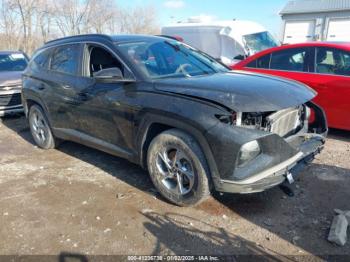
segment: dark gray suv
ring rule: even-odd
[[[28,60],[25,54],[21,52],[17,51],[0,51],[0,116],[13,113],[23,112],[23,109],[21,100],[22,74],[25,69],[27,65]]]
[[[206,198],[212,190],[240,193],[260,192],[286,181],[292,182],[299,169],[313,158],[323,147],[327,130],[326,120],[323,111],[311,101],[316,93],[303,84],[269,76],[231,71],[211,57],[183,43],[168,38],[132,35],[125,36],[81,35],[52,41],[37,50],[24,74],[23,81],[23,102],[33,138],[40,148],[53,149],[60,140],[69,140],[93,147],[123,158],[147,168],[154,184],[163,196],[174,203],[184,206],[197,204]],[[310,114],[314,120],[309,121]]]

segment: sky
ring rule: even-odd
[[[233,19],[250,20],[260,23],[275,35],[278,36],[280,32],[281,23],[281,19],[278,14],[287,2],[287,0],[129,0],[125,1],[125,0],[118,1],[119,5],[128,6],[141,6],[146,4],[153,5],[157,10],[160,26],[179,21],[185,21],[190,17],[202,16],[207,17],[211,17],[216,20],[229,20]]]

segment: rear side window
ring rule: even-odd
[[[270,65],[270,69],[301,72],[308,72],[307,57],[306,58],[307,53],[307,49],[303,48],[298,48],[294,49],[288,49],[272,53]]]
[[[270,64],[271,54],[269,54],[264,56],[263,56],[253,61],[248,64],[247,63],[247,67],[254,68],[268,69],[270,68]]]
[[[71,45],[65,45],[57,48],[53,51],[51,59],[50,68],[53,72],[54,71],[67,74],[74,75],[77,73],[79,53],[80,44],[73,44]]]
[[[346,76],[350,76],[350,53],[342,50],[332,48],[322,47],[318,47],[316,50],[316,64],[315,68],[317,73],[324,74],[341,75]]]
[[[32,62],[32,66],[33,66],[40,69],[48,69],[50,54],[50,50],[44,50],[35,56]]]

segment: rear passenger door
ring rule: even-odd
[[[335,128],[347,129],[350,130],[350,119],[349,115],[350,111],[350,52],[336,48],[326,47],[317,47],[313,49],[315,53],[315,60],[314,72],[308,75],[308,77],[304,82],[317,91],[318,95],[315,99],[316,103],[323,107],[326,113],[329,126]]]
[[[77,97],[78,92],[77,87],[77,77],[81,69],[80,59],[82,50],[82,44],[66,44],[55,48],[51,52],[51,56],[49,68],[50,85],[49,100],[49,107],[51,119],[53,123],[53,128],[68,129],[77,129],[79,120],[77,113],[80,110],[81,104]]]
[[[253,61],[246,65],[246,70],[252,71],[275,75],[294,79],[302,82],[306,79],[309,72],[313,72],[313,62],[312,53],[310,48],[288,48],[268,54],[257,59]]]

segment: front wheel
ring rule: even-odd
[[[210,194],[210,179],[208,166],[204,155],[198,143],[189,135],[179,130],[173,129],[164,132],[155,137],[151,143],[148,151],[147,158],[148,169],[152,180],[155,186],[162,195],[171,202],[180,206],[189,206],[196,205],[205,200]]]
[[[46,149],[50,149],[55,148],[57,142],[53,135],[53,134],[49,125],[46,117],[42,109],[37,105],[32,105],[29,110],[28,118],[29,122],[29,125],[32,136],[36,144],[41,148]]]

